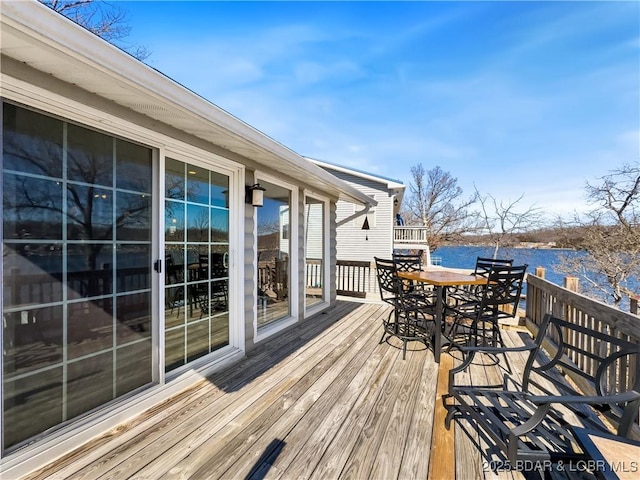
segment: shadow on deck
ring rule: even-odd
[[[469,423],[455,421],[454,433],[445,429],[438,410],[441,406],[438,390],[442,387],[432,352],[419,343],[409,345],[406,360],[402,360],[401,342],[379,342],[382,334],[381,319],[389,314],[389,308],[381,304],[340,301],[334,307],[254,350],[238,364],[199,383],[26,478],[123,479],[185,478],[272,479],[326,479],[343,478],[366,479],[515,478],[541,478],[514,472],[485,472],[487,457],[482,454],[487,448]],[[451,356],[443,355],[442,369],[455,361]],[[517,332],[508,332],[509,341],[521,342]],[[438,460],[432,460],[432,437]]]

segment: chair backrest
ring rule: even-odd
[[[477,257],[474,273],[481,276],[487,277],[491,268],[496,267],[505,266],[509,266],[509,267],[513,265],[513,259],[497,259],[493,258]]]
[[[400,254],[394,253],[393,258],[397,271],[417,271],[422,270],[422,254]]]
[[[535,342],[537,348],[531,352],[525,366],[523,381],[523,389],[528,390],[531,384],[546,391],[546,388],[541,385],[539,376],[547,382],[551,382],[563,395],[607,396],[616,395],[628,395],[628,399],[613,407],[600,404],[599,412],[611,420],[616,427],[618,435],[629,437],[634,429],[638,431],[637,421],[640,404],[640,345],[606,332],[595,330],[589,326],[571,322],[546,314],[541,324]],[[557,374],[556,368],[569,375],[574,382],[570,383]],[[546,355],[539,354],[538,349],[544,349]]]
[[[478,313],[484,315],[489,311],[496,315],[513,316],[517,313],[517,309],[522,289],[524,278],[528,264],[518,266],[495,266],[490,269],[487,276],[488,280],[486,285],[482,292],[481,306]]]
[[[381,297],[383,301],[387,301],[389,298],[389,294],[396,295],[398,291],[398,283],[396,266],[393,260],[385,259],[374,257],[376,268],[376,273]]]

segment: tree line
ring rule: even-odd
[[[455,177],[438,166],[427,170],[420,164],[411,168],[411,179],[402,212],[406,224],[427,227],[429,245],[432,252],[442,245],[479,244],[493,246],[495,259],[501,247],[513,246],[528,242],[552,244],[557,247],[580,249],[585,255],[564,255],[558,269],[562,273],[580,278],[584,293],[617,306],[625,296],[637,296],[640,282],[640,164],[625,164],[613,169],[608,174],[585,184],[588,209],[585,214],[576,212],[567,218],[559,217],[547,218],[537,206],[524,204],[524,194],[514,201],[502,201],[490,194],[482,194],[476,186],[471,196],[465,196]]]

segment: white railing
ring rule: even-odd
[[[418,226],[394,226],[394,245],[411,244],[416,244],[427,245],[427,235],[428,231],[426,227]]]

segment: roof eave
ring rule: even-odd
[[[167,108],[197,121],[203,127],[210,126],[227,135],[231,143],[243,147],[236,150],[234,146],[219,145],[229,150],[247,157],[247,151],[253,154],[250,158],[257,163],[274,169],[283,168],[298,181],[309,184],[339,198],[361,204],[375,204],[374,200],[304,158],[278,142],[171,79],[35,0],[30,2],[2,1],[0,27],[18,31],[26,46],[36,44],[50,55],[68,56],[85,68],[99,71],[106,81],[115,81],[147,96]],[[81,79],[74,84],[91,92],[91,85],[83,85]],[[140,111],[146,115],[151,116],[148,111]],[[186,133],[198,135],[182,128]]]

